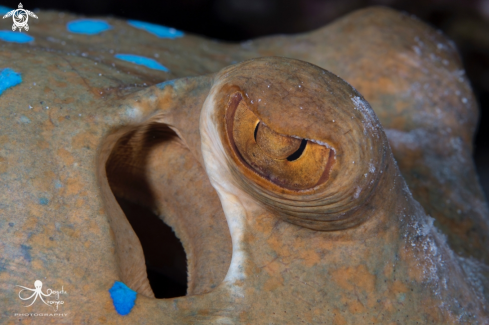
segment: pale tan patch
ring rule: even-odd
[[[57,152],[57,156],[61,158],[63,162],[66,166],[70,166],[74,163],[74,159],[71,153],[65,149],[64,148],[60,148]]]
[[[55,127],[49,118],[41,125],[42,130],[41,134],[44,138],[48,139],[51,139],[52,137],[52,132],[51,132]]]
[[[333,325],[346,325],[347,323],[345,319],[341,314],[340,310],[336,309],[335,308],[333,312],[334,314],[333,321]]]
[[[109,312],[114,313],[115,311],[113,304],[111,299],[106,299],[105,301],[104,308],[106,312]],[[137,304],[136,305],[137,307]]]
[[[70,237],[75,238],[79,238],[80,236],[80,232],[77,230],[67,227],[66,226],[63,230],[63,234],[64,233]]]
[[[50,144],[46,141],[42,140],[38,141],[37,141],[36,145],[38,149],[45,149],[49,148]]]
[[[50,76],[49,81],[50,84],[55,86],[59,88],[63,88],[67,87],[67,83],[65,82],[61,82],[56,80],[55,78],[51,77]]]
[[[49,192],[51,188],[52,184],[52,180],[54,179],[55,175],[52,171],[49,170],[44,172],[42,176],[33,178],[31,181],[33,187],[39,191],[44,192]]]
[[[392,292],[395,294],[408,292],[408,289],[405,284],[398,280],[395,280],[390,287],[391,292]]]
[[[33,261],[32,261],[31,265],[34,269],[39,270],[40,270],[44,269],[43,264],[40,260],[35,260]]]
[[[417,261],[413,251],[404,247],[400,249],[400,255],[399,253],[400,259],[404,261],[407,266],[407,273],[409,278],[414,280],[419,283],[422,283],[425,277],[424,271],[424,267],[420,267],[418,261]]]
[[[8,162],[6,158],[0,156],[0,174],[6,172],[8,168]]]
[[[310,267],[320,262],[320,256],[313,250],[306,250],[302,255],[302,257],[306,266],[309,267]]]
[[[75,102],[75,98],[71,97],[64,99],[62,103],[65,104],[69,104]]]
[[[382,304],[383,304],[383,310],[388,312],[391,313],[395,311],[395,307],[390,299],[386,299]]]
[[[283,277],[279,274],[269,278],[265,283],[263,287],[264,290],[267,291],[272,291],[278,288],[279,287],[283,286],[283,281],[284,283]]]
[[[365,313],[367,310],[363,304],[359,301],[357,300],[353,300],[349,302],[348,307],[349,311],[353,314],[358,313]]]
[[[270,276],[274,276],[279,273],[281,268],[282,268],[281,264],[276,260],[273,261],[269,263],[265,266],[263,268]]]
[[[29,203],[28,206],[29,216],[32,217],[37,217],[37,218],[41,217],[43,213],[42,212],[40,208],[40,206],[37,202],[35,203]],[[29,218],[27,222],[23,225],[31,224],[34,218]]]
[[[438,303],[437,303],[431,298],[427,298],[423,300],[422,304],[424,312],[428,318],[427,320],[437,324],[446,324],[450,322],[444,322],[443,319],[444,318],[439,307]]]
[[[83,188],[83,181],[78,177],[74,178],[70,178],[65,181],[65,195],[74,195],[79,193]]]
[[[78,208],[82,207],[85,203],[84,199],[82,198],[78,198],[76,201],[75,206]]]
[[[289,249],[284,245],[282,241],[279,237],[274,235],[275,236],[271,236],[267,241],[267,242],[271,248],[275,251],[277,255],[282,256],[288,256],[290,253]]]
[[[340,268],[332,272],[331,276],[334,282],[335,282],[342,288],[349,291],[353,291],[356,287],[364,290],[367,292],[374,292],[376,276],[368,271],[364,264],[354,267],[346,267]]]
[[[1,145],[5,144],[9,142],[9,137],[6,135],[1,135],[0,138],[0,145]]]
[[[37,234],[33,234],[29,239],[29,244],[33,247],[52,248],[56,246],[55,242],[50,240],[49,239],[49,235],[46,235],[44,231],[43,233]]]
[[[383,273],[386,278],[390,278],[393,272],[393,266],[389,261],[384,267]]]
[[[73,138],[72,143],[73,148],[78,149],[85,147],[89,147],[93,149],[98,145],[98,142],[99,138],[95,135],[88,131],[84,132],[82,132],[78,134]]]

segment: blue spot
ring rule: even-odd
[[[62,188],[63,186],[63,185],[59,180],[55,180],[54,184],[56,189]]]
[[[10,227],[14,227],[12,226],[16,225],[12,222],[10,222],[9,225]]]
[[[128,315],[134,306],[137,294],[134,290],[131,289],[122,282],[116,281],[112,287],[109,292],[113,301],[113,304],[117,312],[121,315]]]
[[[167,72],[169,71],[169,69],[165,67],[158,62],[150,58],[145,57],[136,55],[128,54],[117,54],[116,53],[115,58],[126,61],[136,64],[145,66],[152,69],[159,70]]]
[[[34,40],[34,37],[28,35],[24,33],[16,32],[5,30],[0,30],[0,39],[7,42],[22,43],[26,43],[30,42]]]
[[[169,85],[174,86],[176,79],[172,80],[170,80],[160,83],[156,85],[159,89],[163,89],[167,86]]]
[[[5,259],[0,259],[0,272],[6,271],[6,270],[7,262],[6,264]]]
[[[30,263],[32,259],[30,252],[31,250],[33,248],[27,245],[22,244],[21,247],[21,252],[25,260]]]
[[[81,34],[94,35],[113,28],[112,26],[106,22],[102,20],[88,19],[82,19],[80,20],[71,21],[67,25],[67,30],[73,33]]]
[[[178,38],[184,36],[184,32],[175,29],[160,25],[134,20],[128,20],[128,24],[134,27],[145,30],[148,32],[153,34],[161,38],[168,38],[173,39]]]
[[[49,202],[49,200],[47,198],[43,197],[39,199],[39,204],[43,205],[47,205]]]
[[[7,89],[11,87],[15,86],[21,83],[22,81],[21,75],[10,68],[6,68],[0,71],[0,96]]]
[[[5,15],[6,14],[12,10],[13,10],[13,9],[3,6],[0,5],[0,13],[1,15]]]
[[[29,124],[31,123],[31,120],[25,116],[23,114],[20,118],[20,122],[22,123]]]

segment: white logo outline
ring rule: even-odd
[[[17,286],[23,288],[23,289],[19,291],[18,295],[20,299],[24,301],[32,299],[34,297],[33,301],[28,305],[23,307],[29,307],[33,305],[37,299],[39,297],[42,302],[47,305],[53,307],[57,311],[59,307],[59,304],[64,304],[64,301],[59,301],[59,294],[66,294],[62,287],[61,291],[57,291],[49,289],[47,289],[46,293],[42,293],[42,281],[36,280],[34,283],[34,289],[18,285]],[[21,295],[21,291],[28,290],[34,292],[31,296],[24,298]],[[56,295],[56,300],[48,301],[49,302],[44,301],[43,297],[49,297],[53,295]]]
[[[18,8],[13,10],[9,12],[5,15],[4,14],[3,19],[7,18],[11,16],[13,17],[13,20],[12,31],[16,31],[17,27],[20,33],[23,27],[27,32],[29,29],[29,25],[27,24],[29,15],[30,16],[37,19],[38,19],[37,15],[36,15],[32,12],[28,10],[23,9],[23,7],[22,3],[19,3]]]

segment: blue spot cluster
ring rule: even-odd
[[[49,201],[47,198],[43,197],[39,199],[39,204],[44,205],[48,205]]]
[[[16,32],[5,30],[0,30],[0,39],[7,42],[22,43],[26,43],[30,42],[34,40],[34,37],[28,35],[24,33]]]
[[[3,6],[0,5],[0,15],[4,15],[6,14],[12,10],[13,10],[13,9]]]
[[[134,20],[128,20],[128,24],[134,27],[145,30],[148,32],[153,34],[161,38],[168,38],[173,39],[178,38],[184,36],[183,32],[175,29],[160,25]]]
[[[136,64],[140,65],[145,66],[151,69],[159,70],[167,72],[170,70],[153,59],[141,56],[130,54],[117,54],[116,53],[115,58]]]
[[[134,306],[137,294],[134,290],[131,289],[123,283],[116,280],[114,284],[109,291],[110,295],[113,301],[113,305],[118,313],[123,316],[129,314]]]
[[[21,83],[22,81],[21,75],[10,68],[6,68],[0,71],[0,95],[2,95],[5,90],[9,88],[17,85]]]
[[[67,23],[67,30],[72,33],[92,35],[98,34],[107,30],[112,29],[112,26],[105,21],[101,20],[89,19],[81,19],[79,20],[75,20]]]

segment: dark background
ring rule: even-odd
[[[309,31],[321,27],[335,19],[355,10],[372,5],[384,5],[413,14],[434,27],[441,30],[456,43],[464,61],[466,71],[480,105],[480,124],[475,140],[475,159],[480,179],[487,197],[489,193],[489,143],[483,139],[489,139],[489,114],[487,110],[489,103],[489,0],[163,0],[157,1],[141,0],[24,0],[24,7],[66,11],[88,16],[109,16],[136,19],[173,27],[188,32],[216,39],[235,42],[266,35],[297,33]],[[17,8],[19,0],[0,0],[0,4],[12,8]]]

